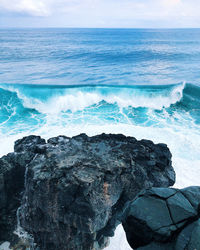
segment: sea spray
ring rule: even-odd
[[[31,235],[23,229],[20,222],[20,218],[21,206],[17,209],[17,215],[16,213],[17,221],[17,227],[13,234],[16,234],[19,238],[19,242],[18,242],[16,247],[23,247],[23,250],[25,247],[25,250],[35,250],[36,248],[36,244],[34,243],[34,239],[32,235]],[[27,183],[27,179],[28,167],[26,166],[25,174],[24,177],[25,177],[24,185],[26,188]],[[24,198],[27,199],[27,197]]]
[[[17,211],[17,227],[15,231],[14,230],[14,234],[15,234],[19,237],[19,241],[17,243],[15,247],[17,248],[22,247],[24,248],[22,249],[29,250],[35,250],[36,248],[36,244],[34,242],[34,238],[21,227],[20,222],[20,206]]]
[[[67,86],[66,88],[59,88],[59,86],[55,86],[54,88],[45,86],[38,87],[27,85],[22,86],[18,85],[0,85],[0,88],[10,92],[10,95],[16,94],[18,100],[25,108],[35,110],[44,114],[53,114],[70,111],[73,112],[80,111],[104,101],[108,104],[117,104],[121,108],[133,107],[134,108],[150,108],[160,110],[163,108],[167,108],[180,101],[183,96],[183,91],[185,87],[185,83],[182,84],[161,86],[129,86],[125,87],[115,86],[98,86],[92,87],[84,86],[76,88]],[[36,88],[38,93],[42,90],[43,95],[35,96]],[[10,98],[8,102],[12,101]]]

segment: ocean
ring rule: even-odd
[[[200,44],[200,29],[166,29],[162,30],[154,29],[0,29],[0,156],[13,150],[13,144],[16,139],[32,134],[40,135],[45,138],[60,135],[72,136],[82,133],[93,135],[101,133],[120,133],[133,136],[139,139],[149,139],[157,143],[166,143],[172,152],[173,165],[176,172],[176,182],[175,186],[179,188],[192,185],[200,185]],[[115,237],[111,239],[111,245],[106,249],[113,250],[120,250],[119,245],[121,245],[123,250],[130,249],[127,244],[121,228],[119,226]]]

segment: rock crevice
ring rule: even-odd
[[[166,188],[153,188],[142,193],[133,201],[129,204],[123,224],[127,237],[129,243],[133,249],[148,250],[152,249],[157,250],[171,249],[176,250],[192,250],[188,244],[191,244],[195,247],[192,249],[200,249],[200,242],[196,240],[197,235],[200,240],[200,229],[199,225],[200,217],[200,213],[199,209],[200,205],[200,187],[189,187],[181,190]],[[195,240],[193,234],[194,230],[196,231]],[[162,225],[158,229],[157,227],[158,223]],[[164,201],[166,207],[162,205]],[[181,241],[182,237],[186,240]]]

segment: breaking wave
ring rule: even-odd
[[[1,109],[16,111],[16,108],[22,108],[21,104],[24,109],[32,109],[43,114],[56,114],[68,111],[74,112],[82,110],[95,105],[99,105],[103,103],[114,104],[121,108],[125,108],[129,107],[136,108],[147,108],[159,110],[164,108],[168,108],[173,104],[175,104],[181,101],[183,97],[186,98],[194,99],[196,92],[192,92],[186,83],[181,83],[183,84],[159,86],[136,86],[132,87],[106,86],[96,86],[70,87],[66,87],[38,86],[24,85],[20,86],[4,85],[0,85],[1,96],[3,96],[1,103]],[[200,93],[199,87],[193,86],[191,87],[197,88]]]

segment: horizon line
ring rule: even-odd
[[[7,26],[9,27],[3,26],[5,27],[0,27],[0,29],[200,29],[200,27],[63,27],[59,26],[53,27],[44,27],[46,26],[38,27],[35,26],[31,27],[14,27]]]

